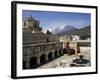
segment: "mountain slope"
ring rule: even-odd
[[[58,33],[57,35],[61,36],[62,35],[79,35],[80,36],[90,34],[90,29],[91,31],[90,27],[91,28],[90,26],[86,26],[86,27],[79,29],[75,29],[71,30]]]

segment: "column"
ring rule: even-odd
[[[52,58],[55,58],[54,53],[53,51]]]
[[[30,67],[29,61],[25,61],[25,69],[29,69]]]
[[[46,55],[45,60],[48,61],[48,56],[47,57]]]
[[[37,60],[37,64],[40,65],[41,64],[40,61],[40,57],[38,57]]]
[[[63,55],[63,49],[61,49],[61,55]]]
[[[57,51],[57,56],[60,56],[58,49]]]

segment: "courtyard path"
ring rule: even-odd
[[[64,55],[60,57],[45,64],[37,68],[38,69],[39,69],[43,68],[41,69],[45,68],[43,69],[48,68],[57,68],[70,67],[70,63],[73,62],[71,61],[77,58],[79,58],[79,55],[73,55],[69,56],[66,54],[64,54]],[[90,47],[80,47],[81,52],[79,54],[85,55],[84,56],[84,58],[90,60]]]

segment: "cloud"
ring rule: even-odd
[[[50,23],[51,24],[43,25],[46,27],[43,27],[43,31],[45,34],[48,29],[49,31],[54,33],[58,31],[58,32],[64,29],[65,26],[68,25],[73,26],[77,28],[81,28],[86,26],[86,22],[82,20],[80,21],[71,21],[67,20],[69,21],[65,20],[67,21],[58,21]],[[87,25],[88,25],[88,24],[87,23]],[[55,32],[55,30],[56,30],[56,31]]]
[[[44,25],[43,30],[43,31],[45,34],[48,29],[49,31],[55,33],[55,31],[53,30],[57,29],[61,30],[64,29],[64,28],[67,23],[66,21],[58,21],[60,22],[56,21],[58,22],[53,22],[47,25]]]

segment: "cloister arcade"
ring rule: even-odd
[[[38,44],[24,45],[23,48],[23,69],[30,69],[37,68],[37,67],[50,61],[63,55],[63,51],[62,44],[61,42],[51,42],[49,43]]]

